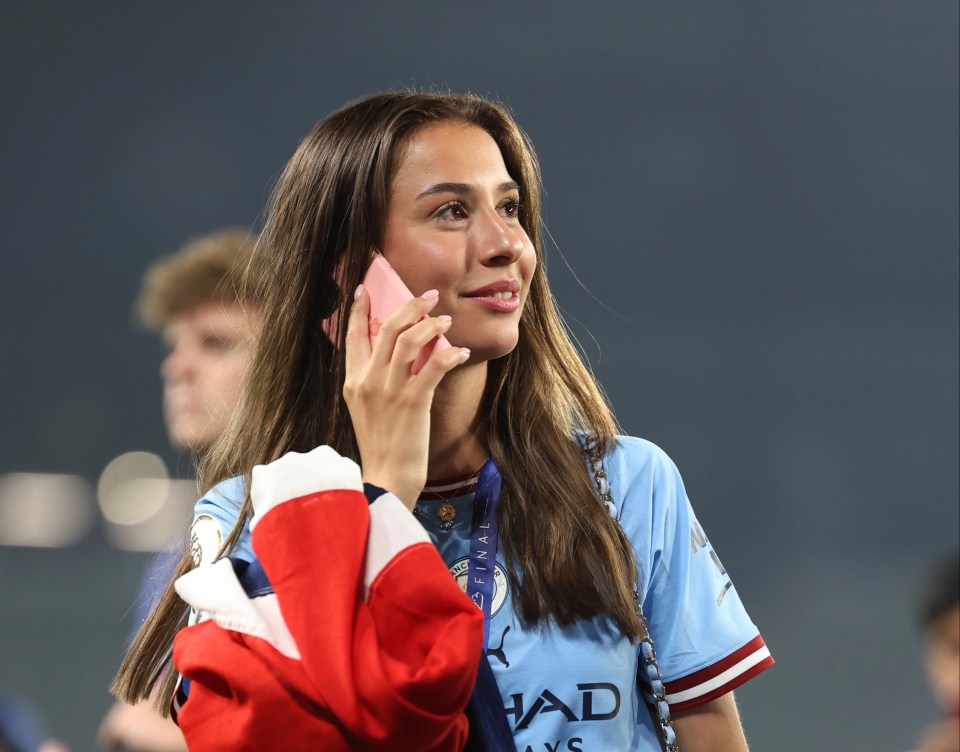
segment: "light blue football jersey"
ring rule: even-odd
[[[724,694],[774,663],[714,550],[695,517],[676,467],[661,449],[642,439],[622,436],[603,460],[618,517],[634,548],[644,609],[657,653],[671,709],[685,710]],[[543,624],[524,628],[513,610],[504,563],[497,553],[487,657],[493,669],[518,751],[525,752],[605,752],[609,750],[659,751],[660,745],[637,679],[639,664],[638,646],[626,639],[608,618],[600,617],[565,627]],[[416,513],[454,575],[466,587],[475,494],[471,490],[451,498],[418,501]],[[232,528],[245,494],[242,478],[220,483],[196,505],[196,518],[216,522],[223,539]],[[245,530],[232,555],[252,559],[249,532]]]

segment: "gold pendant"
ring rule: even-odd
[[[456,518],[457,512],[456,508],[448,501],[444,501],[438,509],[438,516],[441,522],[449,524]]]

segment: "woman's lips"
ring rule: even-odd
[[[493,310],[503,312],[512,312],[517,310],[520,305],[520,299],[518,295],[514,293],[508,292],[506,293],[495,293],[488,295],[477,296],[475,295],[466,296],[468,299],[477,303],[483,307]]]
[[[474,301],[486,308],[501,312],[512,312],[518,310],[520,303],[519,292],[521,288],[520,280],[510,279],[505,279],[464,294],[464,297]]]
[[[479,288],[473,290],[464,294],[467,297],[485,297],[490,296],[496,293],[519,293],[522,286],[520,280],[511,278],[505,278]]]

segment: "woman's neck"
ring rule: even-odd
[[[486,380],[487,366],[485,362],[459,368],[447,374],[436,389],[431,408],[431,424],[428,469],[428,479],[435,480],[449,478],[474,471],[482,465],[489,455],[487,440],[487,426],[485,416],[481,416],[480,412]]]

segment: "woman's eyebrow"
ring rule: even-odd
[[[432,185],[418,195],[416,200],[432,195],[440,193],[452,193],[469,194],[475,190],[471,185],[465,183],[445,182]],[[519,183],[515,181],[508,181],[497,186],[498,192],[506,192],[520,189]]]

